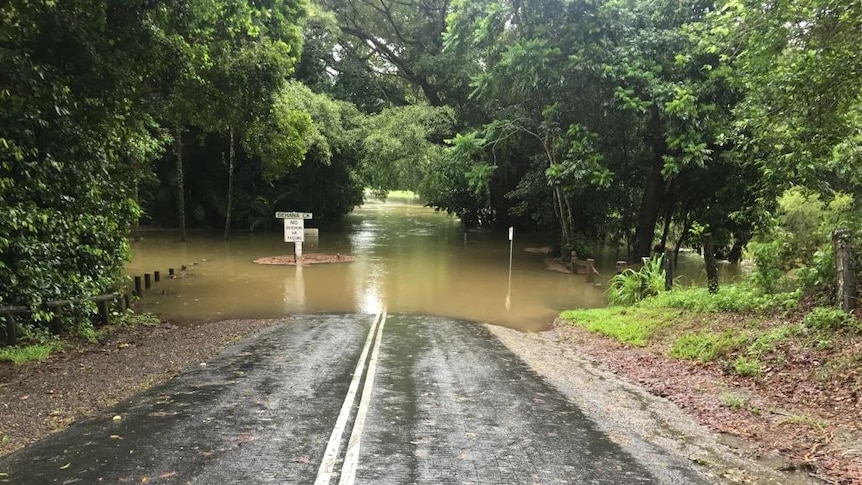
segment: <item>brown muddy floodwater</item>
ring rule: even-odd
[[[511,274],[509,278],[509,243],[506,231],[465,231],[457,219],[414,203],[393,201],[385,203],[370,202],[356,210],[336,226],[321,226],[318,240],[306,240],[304,252],[338,253],[357,257],[355,262],[303,266],[263,265],[252,262],[257,258],[293,254],[293,243],[284,243],[281,231],[252,234],[236,232],[228,242],[214,234],[189,232],[188,243],[178,243],[176,232],[143,232],[143,239],[133,244],[133,261],[126,266],[129,276],[160,271],[163,276],[145,295],[137,309],[159,314],[163,318],[177,320],[207,320],[233,318],[272,318],[296,313],[347,312],[370,313],[380,312],[428,314],[491,323],[526,331],[546,330],[562,309],[596,307],[605,305],[604,287],[586,283],[584,277],[547,270],[541,254],[526,253],[525,248],[546,245],[548,240],[535,236],[515,234]],[[702,270],[692,256],[692,262],[682,261],[682,272],[696,278]],[[599,271],[604,274],[613,273],[614,253],[599,259]],[[182,264],[190,268],[181,278],[167,279],[168,268],[179,269]],[[307,221],[306,227],[315,227],[314,221]]]

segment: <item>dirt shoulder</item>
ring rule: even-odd
[[[17,366],[0,361],[0,455],[9,453],[65,428],[74,421],[86,418],[144,389],[172,378],[187,366],[198,365],[212,358],[225,348],[277,322],[273,320],[230,320],[221,322],[174,325],[164,322],[157,326],[119,327],[99,344],[79,343],[53,355],[45,362]]]
[[[499,327],[488,327],[498,338],[538,372],[577,402],[594,421],[625,448],[637,454],[637,443],[652,443],[707,467],[716,477],[728,483],[761,484],[819,483],[862,484],[862,431],[857,407],[848,400],[835,402],[845,396],[812,396],[820,390],[802,372],[811,365],[785,366],[795,371],[758,381],[727,373],[720,366],[670,358],[655,349],[632,347],[577,327],[558,324],[554,330],[537,334],[526,334]],[[795,386],[786,384],[795,379]]]

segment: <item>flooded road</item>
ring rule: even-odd
[[[410,315],[319,315],[290,316],[204,365],[189,368],[175,379],[124,400],[114,407],[16,453],[0,458],[0,482],[27,484],[66,483],[141,483],[373,485],[422,484],[623,484],[694,485],[719,483],[686,455],[677,456],[653,445],[606,434],[567,396],[548,384],[497,340],[485,326],[442,318]]]
[[[175,232],[143,232],[143,239],[133,244],[133,260],[128,266],[129,275],[138,275],[187,265],[191,268],[181,279],[163,280],[147,293],[138,309],[157,313],[168,319],[274,318],[297,313],[343,312],[372,313],[382,310],[449,317],[490,323],[528,331],[545,330],[562,309],[604,306],[604,287],[586,283],[584,277],[551,271],[544,266],[544,256],[523,251],[527,248],[548,244],[542,236],[515,234],[511,279],[509,275],[509,243],[506,231],[465,231],[457,219],[414,203],[398,202],[370,203],[358,208],[337,226],[321,226],[318,240],[306,240],[304,252],[336,253],[355,256],[356,262],[299,266],[260,265],[252,262],[259,257],[293,254],[293,244],[284,242],[280,231],[252,234],[236,232],[228,242],[211,233],[189,233],[189,242],[179,243]],[[609,254],[598,260],[600,273],[612,274],[615,255]],[[701,271],[694,265],[688,273]],[[306,227],[316,227],[313,220]]]

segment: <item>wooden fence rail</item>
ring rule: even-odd
[[[108,293],[87,298],[67,300],[53,300],[45,302],[40,308],[51,310],[56,310],[58,314],[62,309],[70,306],[87,302],[95,302],[98,307],[98,322],[102,325],[110,325],[110,304],[117,301],[123,311],[131,306],[133,296],[139,299],[143,297],[145,291],[151,288],[154,283],[159,283],[161,274],[158,270],[151,273],[147,273],[142,276],[133,276],[134,288],[131,296],[128,291]],[[32,313],[30,307],[22,306],[0,306],[0,344],[13,345],[18,344],[18,323],[15,318],[16,315],[28,315]],[[186,265],[182,265],[178,276],[174,268],[169,268],[169,278],[181,277],[188,269]],[[52,332],[59,334],[62,330],[59,318],[55,318],[51,325]]]
[[[116,300],[120,300],[121,304],[127,303],[127,296],[114,292],[83,299],[61,300],[52,300],[44,303],[43,307],[50,310],[61,310],[72,305],[84,303],[90,301],[97,303],[98,307],[99,322],[103,325],[110,325],[110,303]],[[24,306],[6,306],[0,308],[0,315],[3,315],[5,322],[5,343],[9,345],[16,345],[18,340],[18,335],[17,322],[14,315],[26,315],[31,313],[31,308]],[[56,318],[52,323],[52,331],[59,334],[59,319]]]

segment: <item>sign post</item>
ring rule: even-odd
[[[304,240],[305,231],[304,226],[304,220],[312,218],[312,213],[298,212],[276,212],[276,218],[280,218],[284,220],[284,242],[294,242],[295,254],[295,263],[300,264],[302,256],[302,244]]]
[[[510,244],[509,262],[508,281],[508,286],[506,300],[506,309],[509,310],[511,303],[511,284],[512,266],[513,244],[513,226],[510,226],[508,233],[508,237]]]

